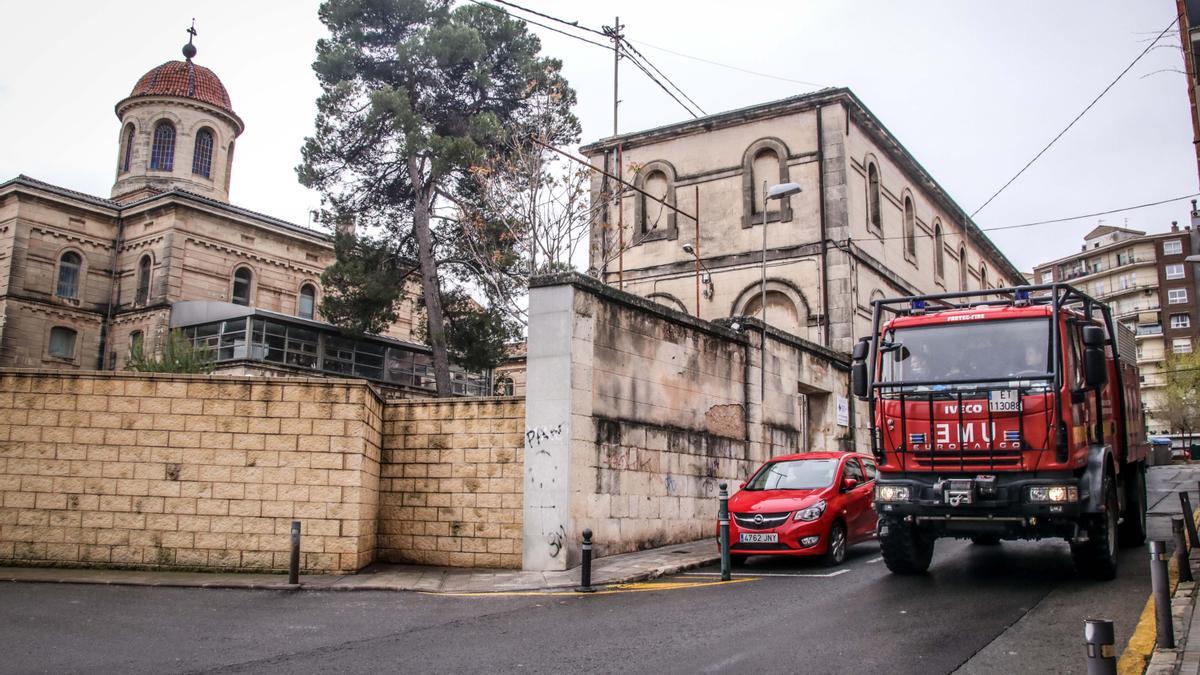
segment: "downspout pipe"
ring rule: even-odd
[[[817,151],[818,173],[818,201],[820,236],[821,245],[820,252],[820,285],[822,318],[821,318],[822,346],[830,347],[830,336],[828,276],[827,268],[828,254],[827,224],[826,219],[824,174],[825,176],[823,137],[822,106],[818,105],[816,109],[817,115]]]

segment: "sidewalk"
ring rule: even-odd
[[[435,593],[479,593],[570,589],[579,585],[580,568],[551,572],[437,567],[378,563],[351,575],[302,575],[298,588],[306,590],[361,590],[412,591]],[[210,573],[53,568],[0,567],[0,582],[70,583],[141,586],[252,589],[295,589],[286,583],[286,574]],[[594,586],[622,583],[650,579],[715,562],[719,558],[713,538],[700,541],[599,558],[593,561],[592,582]]]
[[[1172,615],[1176,649],[1166,649],[1155,646],[1145,670],[1146,675],[1200,675],[1200,621],[1196,621],[1197,584],[1193,582],[1177,582],[1171,599]],[[1156,467],[1150,474],[1149,493],[1150,539],[1167,540],[1169,551],[1174,552],[1170,530],[1170,517],[1180,514],[1179,491],[1186,490],[1189,494],[1193,508],[1200,504],[1200,464],[1187,463]],[[1148,615],[1140,623],[1137,630],[1148,633],[1147,639],[1153,644],[1156,629],[1151,600],[1147,606]],[[1189,556],[1193,574],[1200,578],[1200,549],[1193,548]],[[1176,579],[1175,563],[1170,563],[1172,582]]]

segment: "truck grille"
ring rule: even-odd
[[[732,514],[735,522],[740,528],[755,530],[773,529],[784,523],[792,512],[783,512],[781,513],[763,513],[759,514],[745,513],[736,513]]]

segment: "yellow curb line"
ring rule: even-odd
[[[1142,675],[1147,667],[1156,644],[1157,630],[1153,594],[1146,602],[1135,629],[1119,659],[1117,666],[1117,675]],[[1168,565],[1170,594],[1173,595],[1178,583],[1178,566]],[[1194,519],[1200,520],[1200,508],[1193,515]],[[1185,534],[1185,544],[1190,548],[1190,543]]]
[[[638,582],[606,586],[590,593],[581,592],[574,590],[548,591],[503,591],[481,592],[433,592],[423,591],[418,594],[426,595],[460,597],[498,597],[553,596],[585,596],[687,589],[734,584],[760,580],[756,577],[732,579],[728,581],[694,582]]]

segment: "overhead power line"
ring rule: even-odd
[[[630,50],[642,61],[652,69],[685,98],[702,114],[707,115],[707,112],[677,85],[646,57],[638,50],[632,44],[628,39],[623,39],[623,49]],[[625,51],[628,56],[634,56]]]
[[[971,214],[972,218],[981,211],[1006,189],[1046,152],[1089,111],[1104,96],[1147,54],[1151,51],[1160,39],[1178,22],[1182,15],[1177,15],[1139,55],[1131,62],[1064,128],[1043,148],[1012,177]]]
[[[646,65],[639,60],[622,45],[621,52],[632,64],[640,70],[653,82],[682,107],[694,118],[700,116],[686,104],[648,69]],[[680,91],[686,99],[688,97]]]
[[[632,41],[647,47],[680,57],[736,71],[761,77],[819,88],[827,86],[822,84],[765,73],[711,60],[705,58],[676,51],[639,40]]]
[[[515,15],[501,7],[477,0],[467,0],[471,3],[497,11],[516,19],[538,26],[559,34],[593,45],[600,47],[606,50],[611,50],[610,46],[587,38],[579,35],[567,32],[522,16]],[[575,26],[578,28],[595,32],[579,26]],[[561,21],[568,25],[573,25],[569,22]]]

